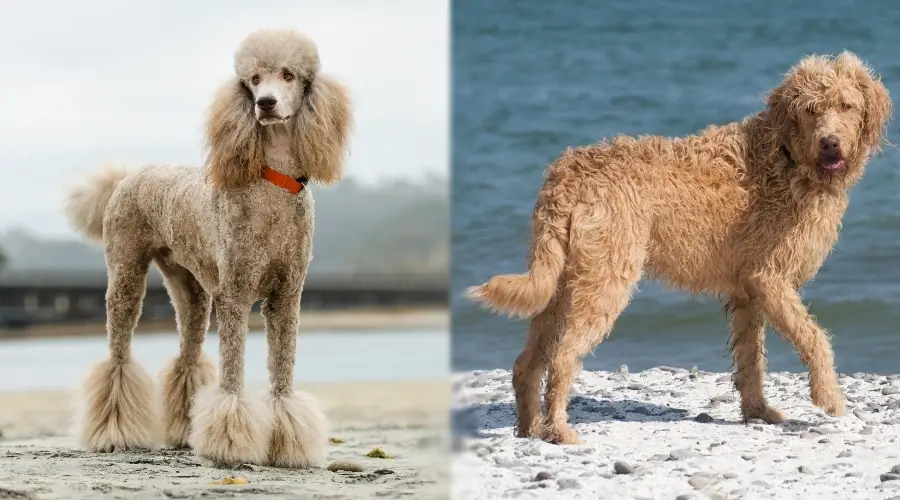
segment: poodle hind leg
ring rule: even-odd
[[[190,411],[195,396],[200,389],[215,382],[216,368],[212,360],[201,351],[210,322],[211,306],[211,298],[192,274],[183,267],[166,261],[162,258],[157,258],[156,263],[162,273],[175,310],[180,338],[180,355],[168,363],[159,376],[162,388],[162,396],[166,445],[173,448],[187,448],[190,429]]]
[[[227,297],[216,297],[215,306],[220,344],[220,380],[218,385],[212,384],[200,389],[190,410],[191,430],[188,441],[195,454],[222,465],[233,465],[245,463],[261,465],[266,463],[269,437],[272,427],[272,411],[260,401],[245,396],[243,372],[248,315],[253,301],[247,298],[239,299]]]
[[[263,305],[269,353],[268,366],[270,375],[271,391],[268,403],[274,415],[274,425],[269,445],[268,464],[279,467],[307,468],[323,462],[326,458],[328,421],[316,398],[310,394],[293,390],[293,380],[300,305],[300,292],[275,293]]]
[[[732,332],[730,346],[735,368],[733,379],[735,389],[740,392],[742,418],[745,423],[756,417],[770,424],[781,423],[785,416],[778,410],[769,405],[764,394],[764,377],[766,369],[765,348],[765,320],[759,304],[746,298],[732,298],[725,307],[731,315],[731,328]]]
[[[84,384],[78,426],[79,440],[88,451],[107,452],[134,449],[152,449],[158,446],[160,438],[157,403],[152,377],[131,358],[131,338],[141,312],[141,304],[146,288],[146,277],[150,259],[143,257],[147,254],[136,248],[124,248],[110,244],[106,252],[109,279],[106,297],[107,307],[107,324],[110,358],[95,365]]]
[[[546,309],[534,317],[531,322],[526,346],[516,360],[513,368],[512,383],[515,395],[517,413],[516,436],[524,438],[542,437],[543,416],[540,398],[541,385],[549,363],[549,355],[552,351],[564,326],[563,312],[558,297],[553,298]]]
[[[582,366],[582,359],[609,335],[616,319],[629,303],[633,290],[641,276],[646,254],[645,250],[646,232],[641,230],[645,226],[635,212],[625,212],[631,220],[610,219],[607,213],[599,205],[579,206],[573,214],[569,255],[569,282],[567,286],[567,320],[551,358],[545,395],[547,413],[543,428],[543,440],[559,444],[578,444],[582,442],[578,435],[568,424],[567,407],[571,386]]]

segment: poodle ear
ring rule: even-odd
[[[324,184],[330,184],[341,180],[349,134],[352,125],[351,106],[345,87],[328,75],[318,74],[305,90],[305,101],[295,123],[294,140],[296,156],[311,180]]]
[[[857,74],[857,78],[865,99],[864,122],[860,139],[862,143],[873,151],[878,151],[885,136],[892,113],[892,103],[888,91],[881,81],[869,71],[861,69]]]
[[[250,92],[237,77],[233,77],[219,89],[209,110],[206,125],[206,142],[207,156],[205,164],[206,179],[215,189],[239,187],[261,177],[265,163],[262,137],[255,118],[253,101]]]

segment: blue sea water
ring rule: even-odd
[[[900,6],[887,0],[799,2],[717,1],[626,1],[458,0],[453,2],[452,357],[453,370],[510,368],[524,341],[527,323],[491,315],[466,301],[461,292],[496,274],[524,272],[531,213],[545,167],[567,147],[588,144],[616,134],[688,135],[710,124],[736,121],[763,108],[762,98],[804,54],[853,51],[871,64],[895,98],[900,94]],[[891,145],[869,165],[863,181],[854,188],[837,247],[814,280],[804,288],[804,300],[821,323],[832,332],[839,371],[899,372],[900,360],[900,151]],[[643,282],[634,300],[616,324],[611,336],[584,361],[586,369],[610,369],[623,363],[635,370],[663,364],[712,370],[728,370],[726,318],[718,301],[666,291],[659,285]],[[768,335],[769,367],[773,370],[803,370],[795,353],[774,334]],[[891,124],[889,141],[900,145],[900,126]]]

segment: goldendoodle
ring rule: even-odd
[[[315,206],[306,182],[333,183],[341,178],[352,117],[346,89],[321,71],[317,49],[310,39],[292,30],[269,29],[250,34],[237,49],[234,61],[235,74],[216,94],[205,126],[207,157],[203,168],[173,165],[150,165],[133,172],[111,167],[70,192],[64,207],[72,225],[87,238],[103,243],[108,271],[107,318],[110,358],[94,367],[86,382],[80,431],[82,443],[91,452],[156,447],[162,439],[171,447],[190,446],[199,455],[220,463],[248,463],[305,468],[324,459],[327,442],[327,420],[314,397],[292,389],[301,294],[311,256]],[[150,263],[154,262],[163,275],[176,312],[181,341],[180,354],[161,372],[161,416],[151,378],[131,357],[131,336],[139,317]],[[244,366],[245,337],[252,303],[263,300],[271,390],[267,402],[244,395]],[[217,385],[215,365],[201,353],[214,303],[218,326],[221,377]]]
[[[811,56],[802,59],[767,97],[764,110],[737,123],[711,127],[685,138],[619,137],[595,145],[568,150],[549,169],[533,213],[533,234],[527,274],[496,276],[483,285],[469,289],[469,296],[497,311],[532,319],[526,347],[514,363],[513,380],[518,414],[517,435],[566,444],[581,441],[568,425],[566,409],[570,387],[585,355],[607,337],[642,275],[662,281],[674,288],[697,294],[724,296],[731,323],[730,347],[735,365],[734,384],[740,394],[743,420],[758,418],[770,423],[782,421],[784,415],[768,404],[762,387],[765,369],[764,338],[766,320],[793,346],[808,369],[812,401],[831,415],[844,414],[844,405],[834,368],[834,358],[828,334],[807,311],[798,289],[813,277],[836,242],[841,218],[848,204],[848,189],[860,180],[869,157],[879,150],[893,108],[887,90],[870,69],[855,55],[846,51],[835,57]],[[546,415],[542,415],[539,391],[545,371],[548,375],[545,396]]]

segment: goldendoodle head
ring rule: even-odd
[[[772,142],[784,147],[794,163],[810,178],[818,180],[830,180],[835,177],[851,181],[857,180],[869,155],[880,148],[891,113],[891,102],[887,90],[868,66],[852,53],[846,51],[835,57],[823,56],[807,56],[791,69],[783,81],[767,98]]]
[[[297,163],[311,180],[329,184],[340,179],[351,122],[351,112],[346,90],[332,78],[319,72],[319,57],[314,43],[307,37],[293,30],[281,29],[267,29],[254,32],[246,38],[235,53],[235,75],[219,90],[210,109],[206,129],[207,160],[205,165],[207,178],[215,188],[240,186],[260,178],[265,165],[264,148],[264,127],[284,124],[291,131],[293,152]]]

